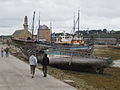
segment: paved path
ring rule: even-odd
[[[0,57],[0,90],[76,90],[76,89],[69,85],[63,82],[56,79],[49,75],[48,76],[47,78],[43,77],[43,75],[41,71],[37,69],[36,72],[35,78],[31,78],[30,72],[29,69],[29,65],[12,56],[11,56],[7,58],[5,57]]]

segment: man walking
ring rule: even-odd
[[[34,78],[36,65],[37,65],[37,59],[35,55],[35,53],[34,53],[30,56],[29,60],[31,73],[32,74],[32,78]]]
[[[9,48],[8,47],[5,49],[6,55],[7,58],[9,55],[8,51],[9,53]]]
[[[48,58],[46,53],[45,52],[42,63],[43,67],[43,72],[45,78],[47,75],[47,65],[49,65],[49,58]]]

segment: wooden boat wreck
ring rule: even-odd
[[[59,65],[64,67],[64,66],[76,68],[75,67],[79,68],[77,69],[82,69],[83,67],[83,70],[89,69],[90,71],[94,71],[99,73],[103,73],[105,67],[106,69],[111,63],[111,58],[109,57],[110,58],[106,57],[107,58],[103,57],[105,58],[101,57],[102,58],[98,57],[100,58],[96,57],[74,57],[68,56],[60,57],[62,56],[52,57],[50,55],[50,65],[60,66]]]
[[[88,68],[97,72],[102,73],[103,73],[104,69],[104,68],[109,67],[109,66],[112,62],[111,58],[109,57],[96,57],[91,54],[86,53],[86,55],[83,50],[79,51],[73,50],[64,50],[52,48],[52,47],[48,45],[44,45],[37,43],[39,42],[33,41],[29,41],[31,40],[26,41],[25,39],[25,41],[21,40],[23,41],[12,39],[16,44],[18,48],[20,48],[23,53],[24,57],[28,60],[29,56],[33,53],[36,53],[38,59],[38,63],[41,63],[43,58],[44,54],[47,53],[50,59],[50,65],[55,65],[64,67],[68,66],[66,67],[74,67],[78,66],[79,68],[83,67],[85,68],[83,69]]]
[[[109,45],[108,48],[119,49],[120,49],[120,45]]]
[[[105,68],[109,67],[112,63],[111,57],[98,57],[91,54],[85,54],[81,51],[80,53],[80,51],[76,51],[70,50],[66,52],[67,51],[59,50],[48,50],[44,52],[48,53],[50,60],[50,65],[60,66],[64,67],[65,66],[75,68],[73,67],[81,69],[82,68],[84,69],[82,70],[89,69],[96,72],[103,73],[104,69]]]

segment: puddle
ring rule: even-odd
[[[112,67],[120,67],[120,60],[117,60],[113,61],[113,63]]]

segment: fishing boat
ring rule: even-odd
[[[116,44],[118,45],[109,45],[108,48],[119,49],[120,49],[120,44]]]

